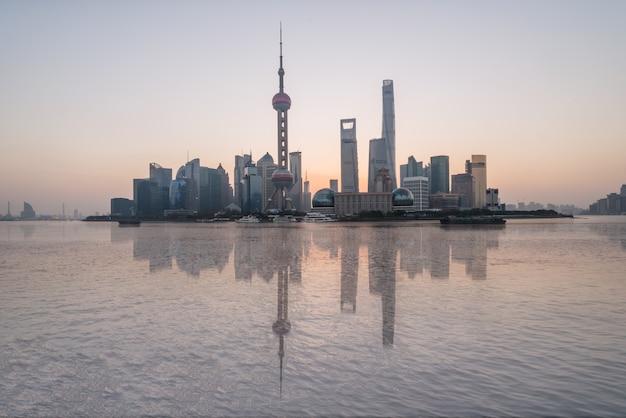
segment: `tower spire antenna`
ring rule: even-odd
[[[283,49],[282,34],[282,22],[280,22],[279,47],[280,46],[279,64],[279,69],[278,73],[279,77],[279,92],[283,93],[284,89],[284,85],[283,78],[285,71],[284,73],[283,64],[283,54],[282,47]]]

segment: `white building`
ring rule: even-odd
[[[403,180],[402,186],[410,191],[413,195],[414,200],[413,203],[413,207],[415,211],[421,211],[429,209],[429,185],[428,178],[423,176],[416,176],[414,177],[405,177]]]

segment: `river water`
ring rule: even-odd
[[[505,227],[444,227],[431,222],[292,224],[287,225],[222,223],[202,224],[144,223],[139,227],[121,227],[112,223],[64,222],[0,222],[0,416],[135,416],[139,415],[208,416],[590,416],[626,416],[626,216],[547,220],[509,220]]]

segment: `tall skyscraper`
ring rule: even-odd
[[[242,188],[242,194],[243,204],[242,209],[243,213],[260,213],[263,209],[263,205],[262,190],[263,184],[261,176],[259,176],[256,165],[251,161],[249,161],[244,169],[244,176],[242,180],[243,187]]]
[[[293,176],[293,185],[290,191],[291,200],[293,205],[296,210],[302,211],[303,183],[302,174],[301,176],[302,166],[302,157],[300,151],[297,151],[289,153],[290,161],[290,170]]]
[[[266,154],[256,162],[257,170],[257,175],[261,177],[262,181],[262,196],[263,206],[265,211],[278,208],[276,200],[272,200],[272,196],[274,193],[275,188],[272,182],[272,176],[277,167],[272,156],[267,151]]]
[[[430,194],[441,193],[450,193],[449,182],[450,182],[449,167],[449,156],[435,156],[431,157],[430,170]]]
[[[342,119],[340,122],[341,144],[341,192],[359,192],[358,165],[357,145],[356,134],[356,119]]]
[[[222,166],[220,162],[217,169],[220,180],[220,197],[221,203],[223,208],[232,203],[232,191],[230,187],[229,175]]]
[[[397,188],[396,166],[395,149],[395,112],[394,99],[393,80],[383,80],[382,92],[383,98],[383,110],[382,137],[386,140],[387,156],[389,173],[391,177],[393,188]]]
[[[368,176],[368,192],[372,193],[376,191],[376,177],[380,169],[387,169],[389,172],[389,163],[385,138],[379,138],[369,140],[369,153]]]
[[[277,139],[278,147],[278,168],[274,172],[272,176],[272,182],[275,188],[273,200],[278,200],[278,210],[292,209],[288,193],[293,184],[293,176],[288,167],[288,111],[291,105],[291,99],[284,91],[284,76],[282,48],[282,26],[280,32],[280,64],[278,72],[279,78],[279,92],[275,94],[272,100],[273,107],[277,112],[277,127],[278,135]]]
[[[308,180],[308,179],[303,182],[303,204],[302,211],[305,212],[309,212],[311,208],[311,201],[310,184]]]
[[[164,210],[169,209],[169,196],[170,184],[172,180],[172,168],[164,168],[156,163],[150,163],[149,168],[150,182],[156,182],[157,186],[157,194],[152,202],[153,208],[153,213],[158,216],[163,216]]]
[[[382,137],[378,139],[374,139],[370,140],[369,154],[368,179],[368,192],[375,192],[375,179],[380,169],[383,168],[387,169],[390,177],[393,189],[397,188],[397,183],[395,159],[395,114],[394,105],[393,80],[383,80],[383,85],[382,89],[383,97],[383,108]]]
[[[412,154],[408,159],[407,164],[400,165],[400,183],[398,184],[403,184],[403,179],[407,177],[415,177],[424,175],[423,170],[423,164],[420,160],[418,163]]]
[[[486,198],[487,181],[486,176],[486,155],[471,155],[471,161],[466,161],[466,172],[470,174],[474,177],[474,203],[473,207],[480,208],[485,207],[487,203]]]
[[[242,180],[244,176],[244,171],[246,166],[251,160],[251,155],[247,154],[242,155],[244,156],[238,155],[235,156],[235,165],[233,173],[234,203],[243,209],[243,185]]]
[[[199,158],[196,158],[187,162],[185,166],[185,173],[184,178],[193,180],[194,184],[195,184],[197,189],[196,195],[199,199],[200,193],[200,189],[201,185],[200,178],[200,162]],[[199,201],[198,203],[198,210],[199,208]]]
[[[474,185],[475,179],[471,174],[467,173],[462,174],[456,174],[451,176],[451,193],[459,195],[459,208],[474,208]]]

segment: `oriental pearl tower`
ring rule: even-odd
[[[282,26],[281,24],[280,35],[280,64],[278,72],[279,78],[279,92],[274,95],[272,101],[272,106],[277,112],[277,121],[278,163],[278,167],[272,175],[272,182],[274,186],[274,191],[267,205],[271,205],[271,200],[277,198],[277,208],[281,211],[293,209],[289,195],[289,191],[293,184],[293,176],[287,167],[288,153],[288,111],[291,105],[291,99],[284,91],[284,84],[283,79],[285,72],[283,68],[282,41]]]

